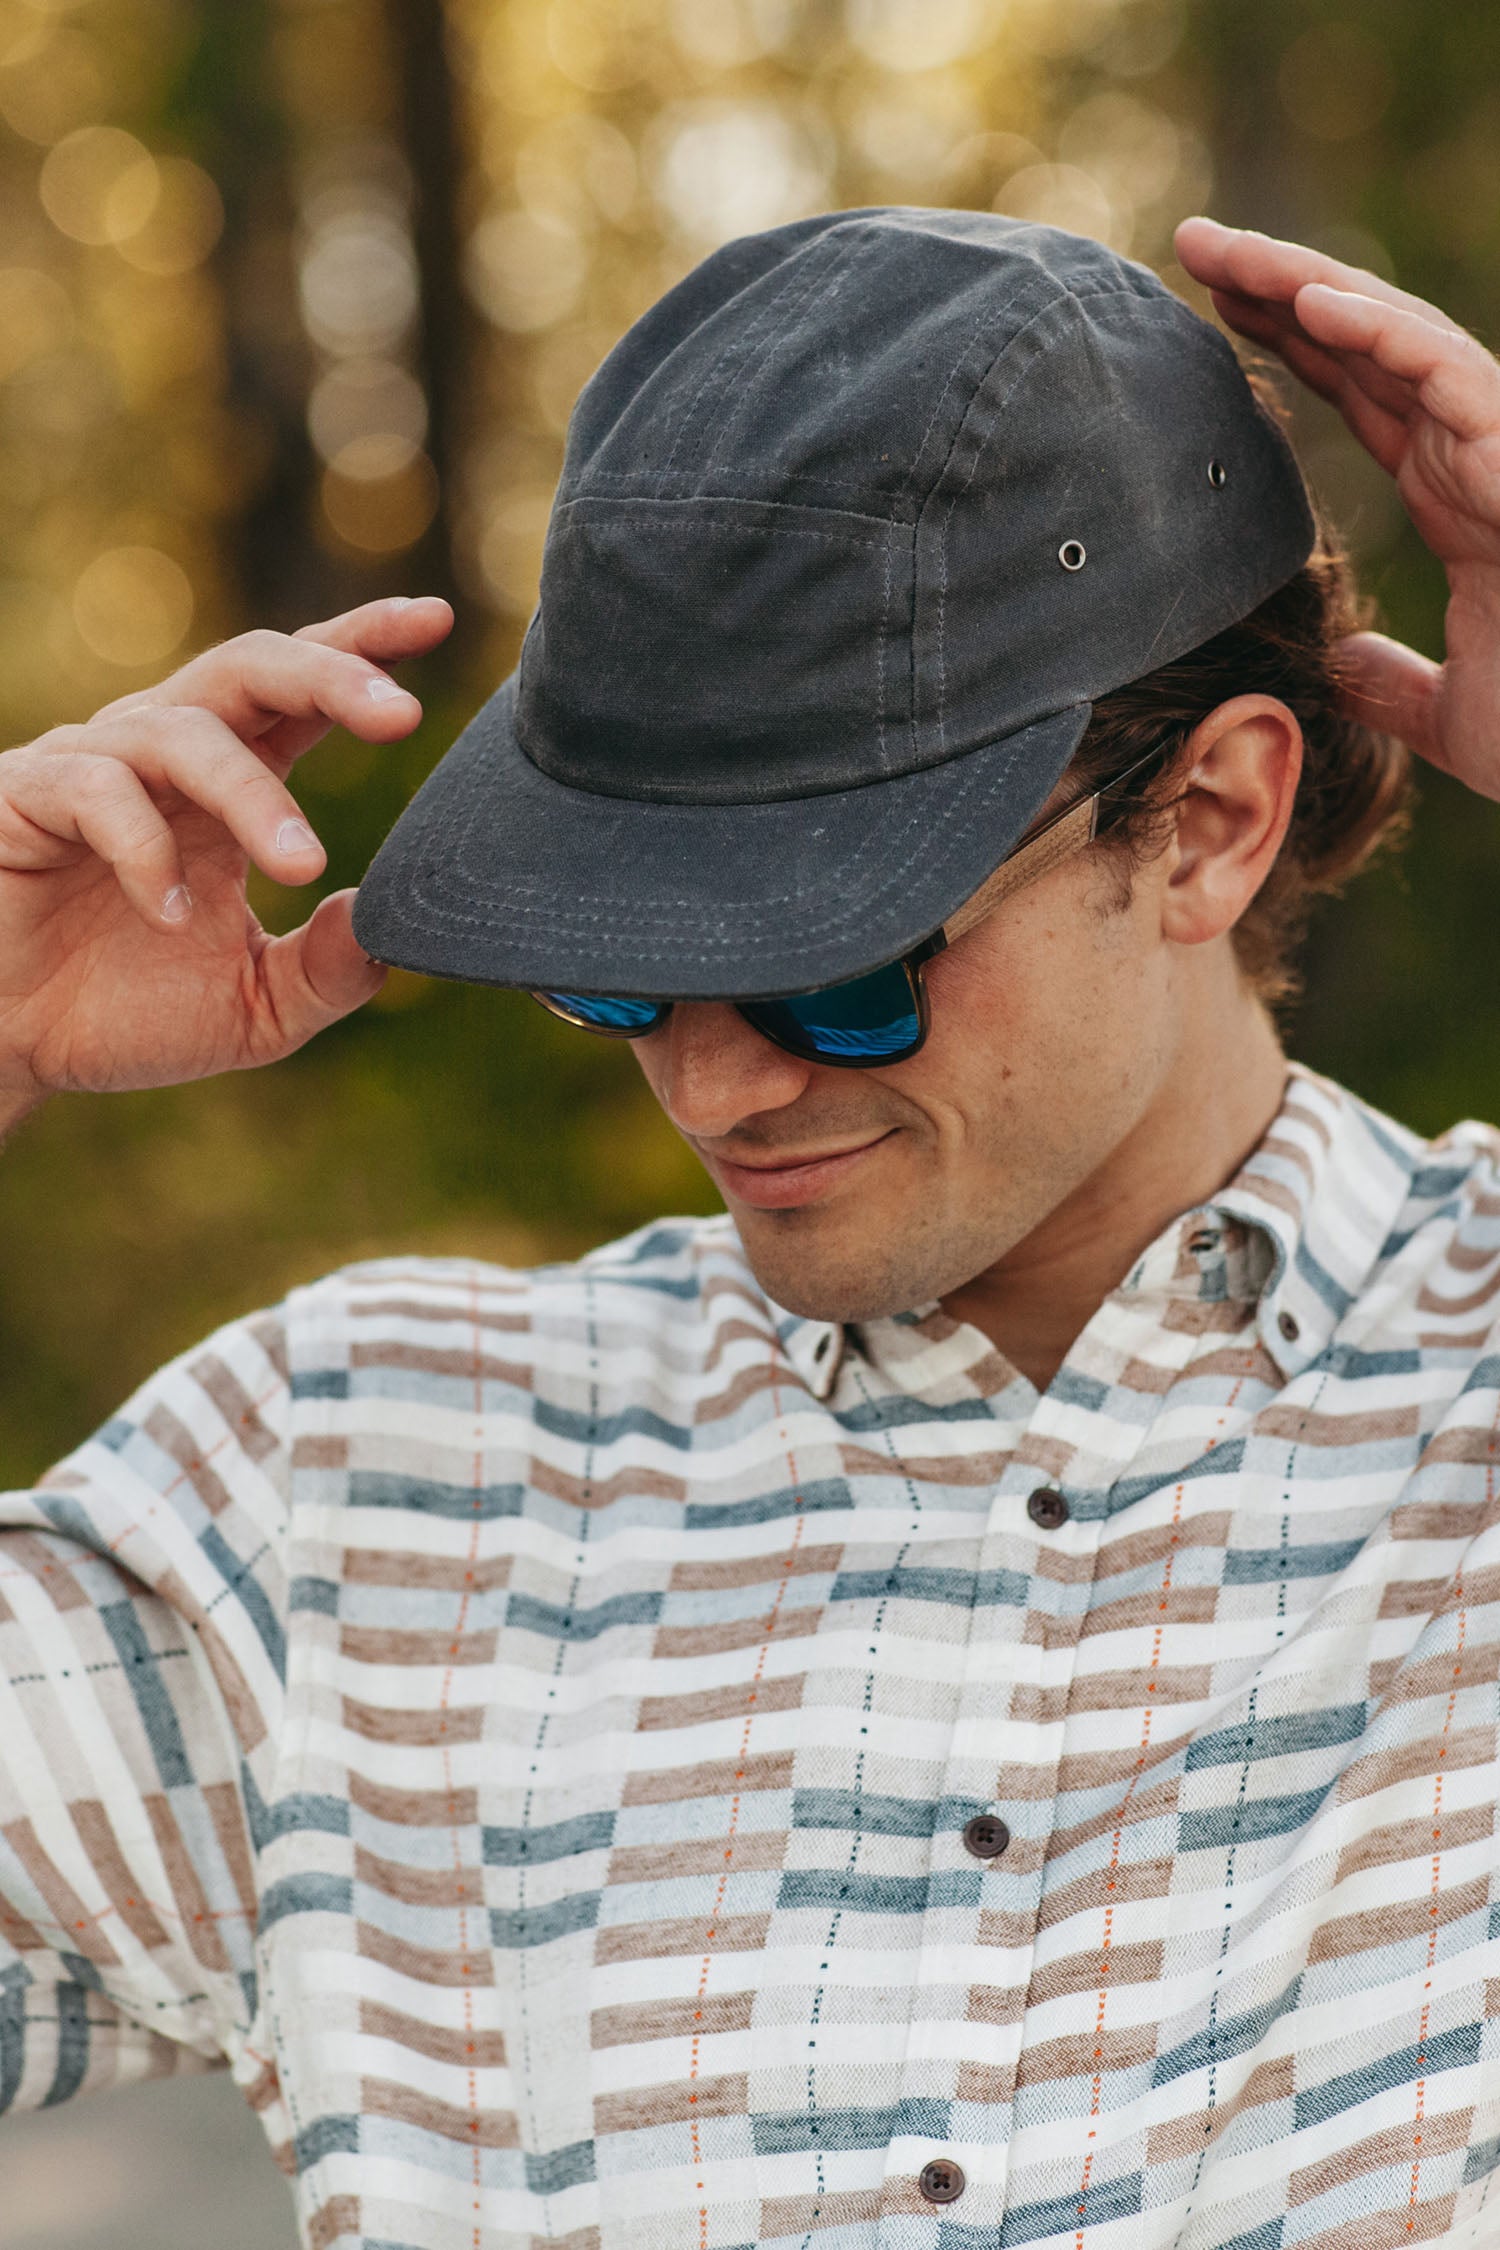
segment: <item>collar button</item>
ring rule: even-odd
[[[1283,1311],[1278,1317],[1277,1326],[1282,1337],[1289,1343],[1294,1343],[1299,1339],[1301,1332],[1300,1323],[1292,1313]]]

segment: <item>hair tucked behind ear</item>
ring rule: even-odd
[[[1347,554],[1327,526],[1320,523],[1317,546],[1305,567],[1245,619],[1174,662],[1100,699],[1071,769],[1072,777],[1094,789],[1160,743],[1165,757],[1161,784],[1149,783],[1143,797],[1106,814],[1109,840],[1138,866],[1161,848],[1170,829],[1166,811],[1180,776],[1180,754],[1198,723],[1221,704],[1245,693],[1264,693],[1284,701],[1301,723],[1305,745],[1304,767],[1288,834],[1266,880],[1234,929],[1233,940],[1244,973],[1261,997],[1273,1003],[1298,989],[1294,959],[1315,898],[1336,892],[1405,827],[1411,798],[1410,756],[1403,746],[1349,718],[1341,707],[1341,642],[1369,620],[1356,593]]]

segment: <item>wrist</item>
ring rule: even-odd
[[[1461,635],[1466,631],[1493,635],[1500,622],[1500,562],[1475,562],[1448,565],[1449,597],[1447,620],[1450,650],[1455,626]]]

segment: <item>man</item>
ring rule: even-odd
[[[300,882],[322,865],[284,777],[329,721],[390,742],[418,717],[384,667],[441,639],[442,605],[381,603],[291,640],[253,635],[0,763],[0,1079],[15,1117],[59,1086],[143,1085],[276,1058],[375,991],[384,959],[532,989],[574,1022],[623,1035],[729,1206],[536,1274],[417,1260],[339,1274],[185,1356],[43,1484],[5,1503],[1,2084],[26,2104],[198,2058],[228,2061],[296,2178],[304,2240],[334,2247],[1052,2244],[1142,2250],[1500,2239],[1495,1661],[1500,1558],[1500,1143],[1472,1127],[1431,1148],[1283,1060],[1266,1008],[1298,901],[1368,851],[1401,799],[1400,760],[1361,730],[1372,718],[1485,795],[1500,796],[1500,368],[1431,307],[1309,251],[1192,220],[1178,249],[1228,319],[1341,406],[1450,572],[1448,663],[1336,631],[1341,593],[1284,442],[1207,326],[1098,245],[976,214],[868,212],[810,221],[720,252],[631,331],[579,404],[526,658],[406,813],[363,889],[269,943],[244,913],[244,859]]]

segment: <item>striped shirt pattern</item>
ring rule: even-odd
[[[1265,1143],[1226,1190],[1168,1227],[1088,1325],[1042,1397],[974,1330],[931,1308],[842,1330],[769,1304],[727,1220],[663,1222],[572,1265],[520,1273],[459,1261],[386,1261],[341,1272],[186,1354],[0,1522],[0,2107],[226,2060],[291,2173],[310,2250],[1285,2250],[1500,2243],[1500,1740],[1500,1134],[1468,1125],[1429,1145],[1300,1070]],[[976,1857],[964,1829],[985,1813],[1009,1829],[1007,1849]]]

